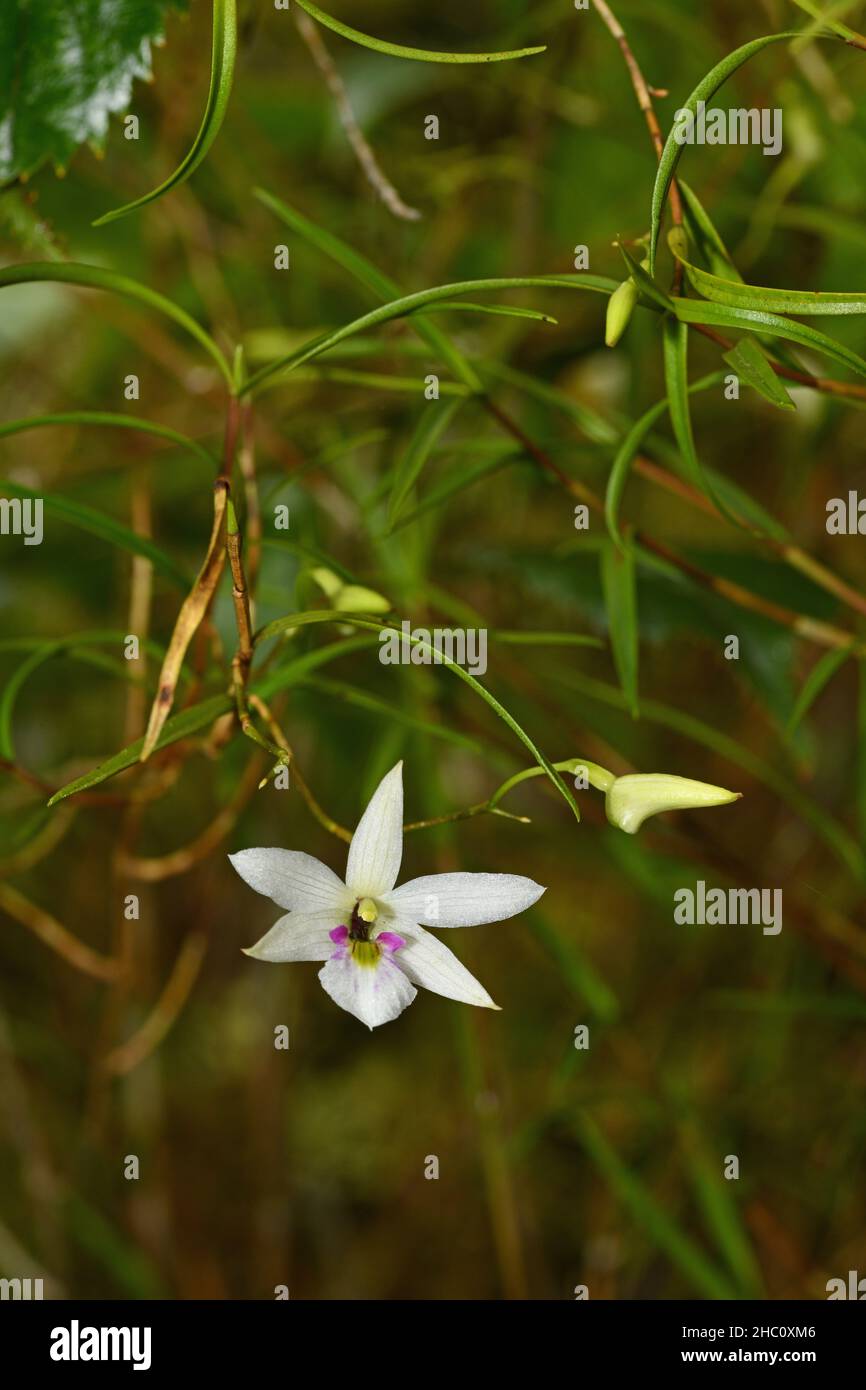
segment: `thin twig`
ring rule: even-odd
[[[156,882],[189,872],[219,845],[230,832],[244,807],[258,787],[264,760],[258,755],[253,755],[231,799],[208,826],[186,846],[161,856],[143,857],[125,853],[120,862],[120,869],[138,881]]]
[[[382,170],[357,121],[344,83],[338,72],[315,24],[296,7],[293,11],[295,24],[323,77],[334,100],[341,124],[366,178],[380,199],[394,216],[409,221],[418,221],[422,215],[420,211],[407,205]]]
[[[240,421],[240,408],[237,396],[231,395],[228,404],[223,457],[220,471],[214,484],[213,504],[214,512],[211,535],[204,561],[192,589],[181,606],[160,673],[155,700],[151,712],[139,760],[144,763],[151,755],[174,702],[178,676],[189,645],[208,614],[225,564],[226,550],[222,538],[231,489],[231,480]]]
[[[621,49],[639,105],[644,115],[657,157],[660,160],[664,147],[664,141],[652,100],[651,89],[644,78],[621,24],[604,0],[592,0],[593,6]],[[673,220],[676,225],[681,225],[683,220],[682,207],[676,180],[672,180],[669,195]]]
[[[119,963],[98,953],[78,939],[47,912],[32,903],[9,884],[2,883],[0,887],[0,907],[11,917],[29,929],[47,946],[77,970],[103,981],[111,980],[117,977]]]
[[[157,1048],[177,1019],[196,981],[203,961],[207,943],[207,934],[201,931],[193,931],[184,941],[168,980],[152,1012],[138,1031],[124,1043],[107,1054],[102,1063],[103,1070],[114,1075],[126,1075]]]
[[[850,647],[854,638],[843,629],[808,618],[751,592],[740,585],[709,573],[653,538],[638,530],[632,530],[633,541],[685,574],[702,587],[795,632],[800,636],[824,646],[836,648]],[[584,484],[569,477],[549,455],[529,438],[518,422],[492,400],[484,396],[482,402],[487,410],[541,468],[574,497],[602,516],[605,510],[602,499]]]

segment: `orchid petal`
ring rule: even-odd
[[[523,911],[536,902],[547,889],[527,877],[507,874],[455,872],[421,877],[407,882],[380,899],[400,915],[405,915],[421,925],[447,928],[477,925],[503,920]]]
[[[416,990],[390,954],[382,954],[375,964],[357,964],[351,953],[342,948],[329,958],[318,974],[323,988],[336,1004],[352,1014],[371,1029],[398,1017],[416,996]]]
[[[280,918],[264,936],[244,953],[256,959],[277,963],[296,961],[326,961],[334,952],[334,942],[330,934],[334,924],[333,912],[324,911],[316,913],[290,913]]]
[[[379,898],[393,888],[400,866],[402,855],[403,792],[402,775],[402,762],[399,762],[380,782],[360,820],[350,845],[346,873],[346,881],[355,897]]]
[[[332,926],[347,907],[351,910],[351,895],[344,884],[330,868],[306,853],[275,848],[251,848],[228,856],[233,867],[248,885],[286,910],[315,912],[328,910],[336,914]]]
[[[453,952],[437,938],[416,924],[399,921],[400,933],[406,937],[406,944],[397,957],[400,967],[413,983],[445,997],[477,1006],[495,1009],[499,1008],[479,982],[462,964]]]

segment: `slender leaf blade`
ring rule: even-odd
[[[102,226],[125,216],[158,199],[187,180],[205,158],[219,131],[226,113],[231,91],[237,48],[237,23],[236,0],[213,0],[213,34],[210,84],[203,117],[193,144],[181,163],[169,177],[153,190],[122,206],[109,211],[97,218],[92,225]]]
[[[347,25],[324,12],[309,0],[296,0],[300,8],[324,26],[357,44],[391,56],[427,62],[467,64],[489,63],[516,59],[537,54],[545,51],[545,45],[509,51],[486,53],[467,53],[432,51],[396,44],[367,35]]]

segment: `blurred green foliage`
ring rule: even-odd
[[[569,1297],[584,1283],[593,1298],[823,1297],[826,1279],[864,1265],[864,879],[866,701],[856,658],[839,664],[804,712],[801,692],[826,648],[768,616],[767,602],[861,637],[863,616],[763,542],[633,468],[619,517],[715,580],[713,588],[646,547],[634,551],[639,678],[624,696],[616,674],[635,652],[610,631],[602,577],[603,516],[576,531],[573,497],[475,400],[462,400],[416,476],[408,463],[430,372],[454,380],[431,344],[401,320],[275,383],[254,402],[255,461],[264,520],[256,624],[320,604],[308,572],[319,566],[384,595],[416,625],[481,623],[491,629],[488,687],[552,759],[584,755],[614,769],[676,772],[743,791],[735,807],[654,819],[634,839],[607,826],[599,796],[580,792],[581,825],[542,777],[516,788],[506,805],[530,824],[486,816],[408,835],[404,875],[454,868],[527,872],[549,891],[526,917],[460,934],[454,947],[504,1010],[489,1017],[427,994],[397,1022],[370,1035],[322,995],[312,966],[266,967],[240,955],[278,915],[231,874],[225,851],[269,843],[305,850],[342,870],[345,849],[313,819],[299,791],[254,790],[268,763],[237,733],[217,756],[207,731],[46,814],[47,795],[141,735],[159,666],[152,652],[138,685],[121,659],[136,591],[130,551],[51,516],[41,547],[0,538],[1,679],[8,683],[42,642],[63,644],[20,685],[11,718],[16,764],[2,780],[0,867],[13,888],[98,952],[132,963],[124,982],[88,979],[4,909],[0,1028],[0,1264],[4,1275],[44,1272],[79,1297],[271,1298],[276,1284],[311,1298]],[[229,358],[240,342],[251,371],[367,311],[375,301],[357,280],[275,219],[251,191],[262,186],[366,257],[409,292],[464,279],[572,272],[575,245],[589,246],[592,274],[623,279],[619,249],[647,235],[656,159],[618,47],[597,16],[562,0],[413,6],[340,0],[339,18],[396,43],[450,50],[548,44],[543,56],[473,69],[409,63],[324,35],[366,140],[419,221],[394,219],[361,173],[330,93],[288,13],[243,3],[235,91],[220,136],[192,180],[134,216],[95,230],[93,218],[157,185],[190,148],[206,100],[210,7],[170,15],[153,82],[132,91],[141,139],[127,142],[114,121],[103,160],[83,147],[60,182],[49,167],[0,195],[4,259],[73,259],[135,277],[205,324]],[[778,161],[749,146],[687,149],[680,166],[749,284],[862,292],[866,55],[847,45],[774,46],[731,79],[731,102],[784,108],[786,141]],[[440,816],[482,800],[529,757],[481,700],[443,669],[381,667],[375,640],[308,626],[291,637],[267,671],[342,641],[271,701],[315,796],[338,822],[352,827],[382,772],[405,757],[408,819]],[[615,351],[604,348],[604,298],[538,287],[491,299],[545,310],[558,324],[447,312],[430,320],[458,347],[496,401],[567,476],[602,496],[622,434],[665,394],[658,315],[640,307]],[[0,290],[0,421],[77,410],[143,416],[220,454],[226,391],[214,363],[170,323],[122,300],[53,283]],[[827,536],[825,501],[865,485],[861,404],[788,383],[797,412],[778,410],[751,389],[732,403],[718,386],[691,397],[692,425],[703,468],[758,502],[799,549],[861,591],[862,538]],[[213,470],[201,456],[141,432],[68,423],[2,439],[0,476],[95,511],[155,543],[182,573],[196,573],[211,531]],[[617,0],[614,6],[650,84],[663,130],[705,72],[741,42],[809,21],[784,0]],[[672,893],[696,881],[784,889],[784,929],[676,926]],[[191,649],[177,707],[225,695],[228,668],[205,643]],[[227,809],[226,834],[176,876],[140,877],[141,863],[185,849]],[[156,571],[148,635],[164,649],[177,614],[178,588]],[[602,648],[497,644],[497,628],[598,635]],[[169,1026],[122,1076],[106,1071],[103,1059],[164,1015]],[[644,455],[681,481],[685,469],[666,415],[643,443]],[[198,932],[208,948],[175,1017],[164,993]],[[230,587],[224,579],[212,616],[227,659],[236,645]],[[722,369],[718,344],[694,338],[689,379]],[[833,337],[862,353],[862,319],[832,320]],[[750,609],[731,600],[727,583],[767,601]],[[273,1029],[290,1026],[290,1052],[274,1051]],[[740,1181],[722,1178],[728,1154],[740,1156]],[[140,1180],[123,1178],[126,1155],[140,1156]],[[129,893],[141,896],[139,921],[122,915]],[[289,532],[273,529],[278,504],[290,507]],[[278,244],[289,246],[291,270],[274,269]],[[429,1154],[440,1158],[439,1182],[423,1178]],[[439,140],[423,137],[428,114],[439,116]]]

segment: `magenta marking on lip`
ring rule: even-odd
[[[375,939],[376,943],[389,954],[392,954],[406,945],[405,939],[395,933],[389,932],[380,932]]]
[[[329,932],[330,939],[336,943],[342,943],[346,941],[349,933],[347,925],[340,925]]]

